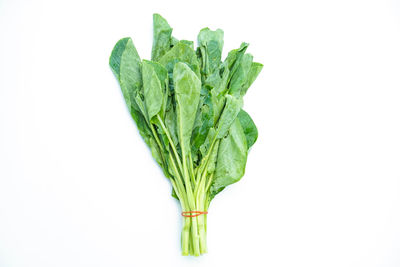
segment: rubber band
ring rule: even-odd
[[[184,211],[180,214],[184,217],[196,217],[204,214],[204,215],[209,213],[206,211]]]

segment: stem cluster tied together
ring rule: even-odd
[[[178,40],[172,36],[172,29],[164,18],[154,13],[153,20],[154,28],[151,60],[141,60],[131,38],[124,38],[118,41],[113,50],[110,59],[110,65],[120,84],[121,89],[131,115],[135,122],[141,135],[151,151],[153,156],[172,185],[172,196],[180,201],[184,221],[181,239],[182,254],[198,256],[207,252],[206,234],[207,230],[207,211],[211,200],[227,186],[240,180],[244,174],[249,149],[256,141],[258,134],[256,126],[250,116],[242,109],[243,97],[262,69],[262,64],[253,61],[252,55],[246,53],[248,43],[242,43],[240,47],[229,52],[225,61],[221,60],[223,44],[223,31],[219,29],[213,31],[207,28],[202,29],[198,35],[198,45],[195,50],[193,41]]]

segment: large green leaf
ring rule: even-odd
[[[253,62],[251,66],[250,70],[247,75],[247,80],[245,84],[243,86],[241,90],[241,94],[242,96],[245,95],[248,89],[255,80],[261,71],[263,67],[263,66],[261,63]]]
[[[163,157],[162,152],[157,145],[148,123],[148,118],[146,106],[142,95],[142,68],[140,58],[130,38],[124,38],[118,41],[113,50],[110,57],[110,66],[118,80],[128,108],[134,120],[141,135],[146,143],[149,147],[154,158],[162,168],[164,173],[168,177],[170,177],[167,171],[167,167],[163,161]],[[149,82],[147,73],[144,80],[146,84]]]
[[[244,54],[241,59],[240,63],[235,71],[232,76],[229,85],[229,94],[230,94],[237,97],[241,97],[241,92],[243,87],[246,83],[248,79],[248,73],[250,72],[252,64],[253,58],[253,56],[249,54]]]
[[[218,150],[217,160],[215,169],[214,180],[210,189],[210,200],[227,186],[240,180],[244,175],[247,158],[247,144],[245,135],[238,119],[237,118],[232,125],[227,136],[221,139]]]
[[[165,67],[158,63],[153,61],[148,61],[152,66],[160,82],[160,83],[162,90],[162,95],[163,99],[162,103],[161,112],[160,116],[164,119],[165,114],[167,106],[168,99],[170,95],[169,88],[168,84],[169,82],[168,72]]]
[[[170,97],[169,102],[168,106],[167,104],[167,109],[165,117],[165,124],[169,132],[173,142],[176,145],[180,144],[179,143],[177,132],[177,127],[176,114],[174,109],[173,107],[172,100]]]
[[[217,138],[221,138],[224,137],[230,128],[241,108],[243,104],[242,100],[237,98],[230,95],[226,95],[225,97],[226,99],[226,103],[218,122],[217,134]]]
[[[223,46],[223,38],[224,32],[220,29],[215,30],[217,31],[213,31],[208,28],[203,28],[199,33],[197,38],[198,40],[199,49],[201,57],[201,63],[202,73],[207,76],[211,74],[220,66],[221,62],[221,58]]]
[[[163,65],[168,71],[168,72],[172,74],[174,67],[177,62],[185,62],[192,70],[197,76],[200,80],[200,74],[199,63],[195,52],[192,47],[191,47],[184,41],[180,41],[170,50],[161,58],[160,57],[159,63]]]
[[[151,59],[154,61],[158,61],[166,52],[170,50],[173,41],[172,38],[171,33],[172,35],[172,29],[164,18],[158,14],[154,14],[153,17],[153,44],[152,48]]]
[[[213,105],[211,99],[211,95],[209,91],[203,88],[202,88],[201,92],[199,108],[197,112],[195,123],[191,139],[192,152],[195,156],[197,154],[200,147],[204,142],[208,134],[209,129],[214,125],[213,112]]]
[[[179,141],[181,145],[181,150],[188,155],[190,147],[190,140],[192,132],[200,97],[201,82],[195,73],[184,63],[178,62],[175,66],[173,72],[173,78],[174,82],[176,106],[177,126]]]
[[[152,64],[147,61],[143,61],[143,86],[144,98],[148,115],[149,121],[155,116],[160,113],[163,103],[164,98],[163,96],[164,92],[160,81]]]
[[[213,106],[214,123],[216,123],[218,120],[220,116],[224,106],[225,102],[225,98],[223,97],[227,90],[227,86],[229,81],[229,73],[230,73],[229,69],[226,65],[228,64],[224,63],[222,68],[223,70],[219,80],[215,78],[213,86],[214,86],[211,91],[211,99]],[[208,84],[212,81],[207,80]],[[215,76],[213,75],[208,78]]]
[[[137,93],[140,89],[142,85],[141,66],[141,61],[136,49],[130,37],[122,39],[118,41],[113,50],[110,57],[109,63],[111,68],[118,80],[129,111],[132,113],[132,109],[138,109],[134,99]]]
[[[231,79],[234,74],[236,70],[239,66],[241,62],[242,58],[246,51],[249,45],[250,44],[244,43],[242,43],[240,47],[237,49],[231,50],[228,54],[227,58],[225,59],[225,63],[227,67],[228,67],[230,71],[229,76],[229,80]]]
[[[126,103],[131,115],[137,126],[141,135],[150,147],[150,138],[152,138],[151,132],[146,122],[147,113],[143,112],[144,105],[139,95],[142,86],[141,63],[140,58],[132,41],[131,38],[123,38],[117,42],[111,54],[109,63],[112,70],[119,82]]]

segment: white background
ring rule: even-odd
[[[219,266],[400,267],[400,1],[371,1],[196,1],[32,1],[0,0],[0,267]],[[251,114],[259,129],[259,138],[249,155],[246,173],[243,179],[220,194],[211,205],[208,218],[209,253],[201,258],[180,257],[180,234],[181,222],[179,205],[170,195],[170,186],[152,159],[127,111],[118,85],[108,65],[108,58],[116,41],[123,37],[131,36],[142,58],[150,58],[153,11],[162,14],[169,22],[177,38],[194,40],[202,27],[221,28],[225,31],[225,54],[245,41],[251,44],[248,51],[265,67],[245,98],[245,109]]]

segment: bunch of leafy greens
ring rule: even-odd
[[[249,114],[242,109],[243,97],[262,69],[262,64],[254,62],[251,54],[245,53],[248,43],[242,43],[240,47],[229,52],[225,60],[221,61],[223,42],[223,31],[218,28],[215,32],[206,27],[199,32],[197,50],[192,41],[178,40],[172,36],[172,29],[164,18],[157,14],[153,14],[154,31],[151,60],[141,60],[131,38],[124,38],[118,41],[112,52],[109,63],[120,84],[122,92],[131,115],[135,122],[142,137],[151,150],[153,156],[172,185],[172,196],[178,199],[184,212],[207,211],[212,198],[227,186],[240,180],[244,174],[248,151],[255,142],[258,135],[257,129]],[[181,241],[183,255],[199,255],[206,252],[206,214],[192,217],[184,217]]]

